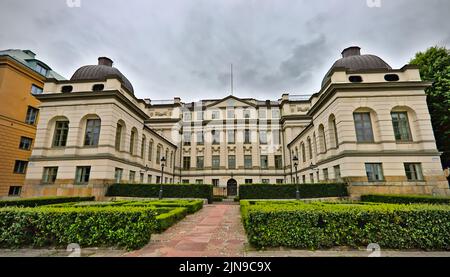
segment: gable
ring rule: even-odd
[[[207,108],[218,108],[237,107],[243,107],[241,108],[250,107],[256,107],[256,105],[246,100],[241,99],[231,95],[228,96],[222,99],[216,101],[208,105],[207,104]]]

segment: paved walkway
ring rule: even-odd
[[[190,215],[161,234],[152,235],[150,243],[142,249],[126,254],[126,256],[139,257],[229,257],[244,256],[244,246],[247,240],[241,221],[240,212],[240,206],[237,204],[219,204],[205,205],[203,209],[192,215]]]

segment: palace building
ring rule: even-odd
[[[232,95],[219,99],[207,99],[196,102],[184,102],[178,97],[163,101],[136,98],[131,82],[113,64],[109,58],[100,57],[97,65],[87,65],[76,70],[70,80],[47,79],[42,93],[36,96],[41,101],[40,115],[34,147],[26,176],[23,195],[90,195],[103,196],[107,185],[113,183],[206,183],[214,185],[216,193],[237,194],[241,183],[290,183],[347,182],[352,196],[368,193],[450,194],[440,161],[440,154],[436,147],[424,90],[432,84],[421,81],[418,68],[410,65],[394,70],[378,56],[362,55],[359,47],[349,47],[342,52],[342,58],[336,61],[324,77],[320,91],[309,96],[283,94],[280,99],[264,100],[239,97]]]

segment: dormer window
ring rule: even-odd
[[[352,83],[359,83],[363,82],[363,80],[361,76],[357,75],[352,75],[354,76],[349,76],[349,81]]]
[[[35,71],[36,71],[42,75],[44,76],[48,76],[47,75],[48,70],[41,65],[40,64],[36,64]]]
[[[102,84],[95,84],[92,89],[94,92],[103,91],[104,89],[104,85]]]
[[[61,89],[61,92],[64,93],[68,93],[72,92],[73,88],[73,87],[69,85],[65,85],[67,86],[63,86]]]
[[[399,76],[396,74],[386,74],[384,77],[385,80],[389,82],[394,82],[399,81]]]

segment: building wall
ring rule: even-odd
[[[28,161],[32,150],[23,150],[19,149],[20,140],[22,136],[30,138],[34,141],[36,129],[36,125],[30,125],[25,123],[28,106],[39,107],[39,102],[31,93],[31,88],[33,84],[43,88],[43,77],[15,61],[9,58],[4,57],[0,57],[0,132],[2,135],[0,142],[0,151],[1,155],[0,164],[0,197],[8,196],[10,186],[23,186],[25,178],[25,174],[17,174],[13,172],[16,160]]]

